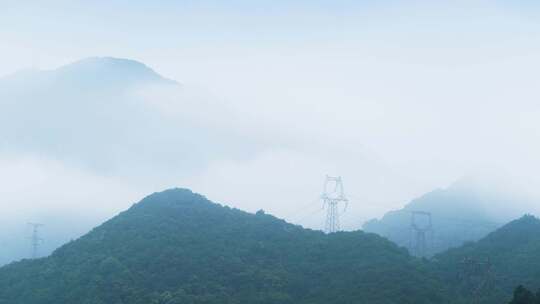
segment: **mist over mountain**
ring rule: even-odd
[[[247,1],[0,1],[0,304],[540,304],[540,95],[537,72],[540,68],[540,1]]]
[[[140,62],[133,60],[121,58],[105,57],[90,57],[61,67],[51,72],[55,81],[64,82],[77,86],[96,86],[116,88],[124,88],[135,85],[161,84],[178,85],[180,84],[173,80],[167,79],[157,73],[151,68]]]
[[[148,181],[140,183],[141,179],[154,178],[155,184],[161,184],[173,177],[181,178],[205,167],[209,160],[230,156],[233,150],[242,148],[241,141],[232,134],[224,137],[222,131],[198,119],[198,115],[208,104],[204,95],[161,76],[147,66],[137,61],[110,57],[91,57],[51,70],[25,70],[0,79],[0,165],[2,169],[0,181],[11,186],[0,189],[0,194],[11,206],[0,214],[0,219],[7,227],[0,232],[3,248],[0,254],[0,264],[30,256],[30,235],[28,222],[40,222],[45,224],[42,231],[41,255],[46,255],[62,244],[81,235],[125,206],[114,205],[116,197],[135,197],[154,188]],[[230,149],[224,148],[223,143],[236,141],[240,144]],[[216,105],[215,109],[225,116],[227,111]],[[39,193],[29,189],[43,188]],[[96,199],[100,204],[94,206]]]
[[[0,114],[1,135],[3,139],[0,147],[4,153],[38,154],[63,160],[109,174],[121,168],[125,170],[135,162],[153,158],[159,160],[172,162],[181,158],[186,165],[197,166],[204,158],[189,153],[189,150],[181,149],[181,145],[199,146],[203,144],[196,138],[201,137],[207,138],[204,145],[212,141],[211,129],[187,123],[176,116],[164,117],[158,108],[152,106],[151,101],[144,98],[139,92],[152,89],[168,90],[172,95],[175,89],[179,94],[185,91],[175,82],[164,78],[143,64],[132,60],[105,57],[85,59],[50,71],[29,71],[0,80],[0,97],[3,110]],[[168,146],[167,151],[154,149],[151,146]],[[188,101],[185,110],[190,110]],[[152,164],[160,166],[160,161]],[[182,103],[180,98],[174,102]]]
[[[502,225],[524,214],[534,212],[537,208],[533,208],[535,200],[523,194],[516,194],[497,187],[492,184],[470,178],[463,178],[445,189],[438,189],[425,194],[409,203],[399,210],[389,211],[380,219],[374,219],[367,222],[363,225],[363,229],[386,237],[401,246],[407,247],[411,253],[416,254],[417,246],[415,233],[412,227],[412,213],[418,211],[431,213],[432,228],[426,231],[426,255],[431,256],[452,247],[458,247],[467,242],[479,240]],[[428,228],[429,217],[420,215],[415,220],[419,228]]]
[[[22,70],[13,74],[5,76],[0,79],[4,91],[10,89],[14,92],[22,87],[27,87],[31,85],[37,86],[41,84],[41,88],[57,86],[57,88],[66,89],[68,84],[72,89],[94,88],[99,89],[108,88],[120,90],[130,86],[154,84],[161,84],[180,85],[175,81],[166,79],[144,64],[134,60],[110,57],[89,57],[60,67],[53,70],[44,70],[32,69]]]
[[[358,231],[329,234],[301,228],[266,214],[262,211],[252,214],[213,203],[202,196],[185,189],[173,189],[152,194],[79,239],[64,245],[47,258],[22,261],[0,268],[0,303],[103,303],[329,303],[350,303],[355,302],[378,303],[444,303],[448,300],[440,291],[444,288],[428,271],[428,264],[410,257],[405,250],[376,235]]]
[[[322,177],[332,171],[348,175],[346,185],[362,184],[369,192],[354,193],[360,200],[352,204],[343,223],[344,229],[357,229],[360,222],[385,210],[385,205],[366,212],[359,201],[381,202],[416,192],[408,187],[417,188],[391,170],[367,149],[340,149],[340,158],[335,157],[337,150],[322,139],[312,122],[327,119],[327,114],[305,112],[310,108],[302,102],[284,109],[262,108],[258,106],[262,100],[255,98],[247,105],[215,96],[211,91],[193,84],[169,80],[139,61],[108,57],[91,57],[49,70],[29,69],[0,78],[0,182],[10,186],[0,188],[0,195],[10,207],[0,214],[0,218],[9,228],[0,233],[1,239],[7,249],[0,253],[0,264],[28,256],[30,251],[28,222],[44,222],[42,252],[45,256],[59,245],[78,236],[128,206],[122,203],[124,198],[134,199],[150,192],[181,183],[223,200],[233,197],[235,206],[251,211],[264,208],[282,217],[288,217],[319,194]],[[320,214],[301,222],[305,227],[320,228],[324,218]],[[386,193],[383,199],[379,194],[391,184],[403,189]],[[61,230],[62,222],[66,227],[75,223],[76,228],[66,232]],[[302,113],[303,127],[299,126],[295,112]],[[370,172],[376,172],[382,178],[372,179]],[[328,138],[338,140],[329,131]],[[260,200],[256,206],[252,203],[255,198]]]

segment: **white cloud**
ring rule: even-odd
[[[94,4],[93,10],[85,10],[79,5],[59,2],[47,8],[16,6],[0,12],[0,32],[0,75],[38,63],[48,68],[91,55],[110,55],[140,59],[162,73],[183,83],[182,87],[146,87],[124,94],[105,95],[102,91],[34,91],[28,85],[8,108],[5,96],[0,100],[1,193],[7,221],[21,222],[61,212],[74,218],[91,218],[92,225],[146,194],[169,186],[189,186],[211,198],[252,211],[261,209],[296,221],[303,216],[290,215],[320,195],[324,174],[342,175],[351,200],[346,227],[358,227],[360,221],[378,215],[436,187],[443,187],[465,174],[493,167],[523,191],[538,195],[540,156],[536,71],[539,66],[537,33],[540,29],[536,21],[522,16],[538,14],[536,8],[526,12],[485,1],[460,1],[444,4],[421,1],[410,4],[314,7],[304,10],[279,3],[283,10],[260,11],[251,6],[240,12],[255,11],[245,15],[234,9],[205,11],[199,7],[171,7],[162,18],[151,17],[154,22],[139,23],[147,8],[131,4],[120,17],[109,3]],[[316,228],[322,221],[319,212],[302,223]],[[312,203],[306,213],[315,212],[318,203]],[[69,27],[62,20],[61,15],[69,15]]]

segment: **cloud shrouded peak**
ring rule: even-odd
[[[225,116],[228,122],[231,116],[220,104],[192,92],[194,89],[163,77],[145,64],[132,60],[107,57],[90,57],[55,69],[43,71],[30,70],[0,79],[0,137],[0,153],[36,156],[68,162],[72,165],[93,170],[100,173],[139,176],[142,171],[162,176],[160,170],[166,168],[170,171],[187,173],[207,164],[209,160],[249,150],[241,147],[246,138],[218,127],[215,123]],[[237,143],[229,148],[224,143]]]
[[[134,60],[110,57],[89,57],[61,67],[53,71],[59,79],[76,81],[85,84],[90,84],[97,83],[101,84],[105,83],[117,85],[157,84],[178,84],[177,82],[163,77],[149,67],[142,63]]]

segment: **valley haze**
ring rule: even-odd
[[[322,146],[303,135],[283,130],[283,124],[265,121],[217,98],[208,91],[162,77],[153,69],[138,61],[108,57],[91,57],[51,70],[26,70],[4,77],[0,81],[2,138],[1,161],[3,169],[0,177],[8,187],[1,188],[2,194],[11,205],[1,216],[10,228],[5,233],[4,242],[18,248],[16,257],[28,252],[29,231],[26,222],[50,222],[43,232],[52,237],[42,246],[45,254],[72,238],[77,237],[144,194],[171,185],[181,184],[197,189],[232,205],[252,212],[262,209],[308,227],[322,229],[324,211],[305,219],[304,214],[316,212],[323,205],[319,198],[325,173],[338,172],[344,177],[345,190],[351,201],[348,212],[342,221],[345,229],[359,229],[363,222],[404,205],[422,193],[427,184],[414,191],[405,187],[409,178],[390,169],[387,163],[360,143],[359,149],[336,149],[340,139],[331,137],[332,146]],[[474,187],[495,193],[504,192],[533,197],[537,194],[500,170],[488,173],[475,171],[474,176],[463,178]],[[512,214],[537,212],[537,205],[516,206],[503,203],[499,206],[489,206],[493,211],[504,214],[514,207]],[[66,224],[74,227],[71,232],[60,232]]]
[[[77,1],[55,0],[46,2],[0,0],[0,281],[0,304],[69,303],[82,296],[89,303],[294,303],[322,301],[333,304],[354,301],[380,303],[482,303],[531,302],[540,297],[538,241],[540,205],[540,109],[537,72],[540,66],[540,5],[533,1],[348,1],[125,1]],[[178,270],[154,285],[139,278],[166,268]],[[179,255],[188,260],[213,259],[212,269],[182,262]],[[130,251],[167,243],[167,251],[140,251],[130,261]],[[75,277],[72,295],[58,286]],[[149,255],[160,255],[159,264],[146,260]],[[333,266],[345,273],[341,276],[332,275]],[[198,228],[193,234],[173,230]],[[326,282],[337,289],[321,291]],[[216,219],[215,227],[200,214]],[[232,286],[221,273],[231,273]],[[121,239],[125,232],[134,243]],[[108,295],[106,286],[117,288]],[[199,236],[203,242],[189,242]]]

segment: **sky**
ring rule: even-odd
[[[61,215],[86,219],[88,228],[117,213],[151,192],[173,187],[188,187],[217,201],[252,212],[260,209],[308,227],[321,228],[324,216],[319,199],[326,174],[342,176],[350,203],[342,222],[345,229],[357,229],[365,220],[380,216],[435,188],[446,187],[464,176],[477,174],[504,181],[505,186],[538,196],[540,112],[537,71],[540,67],[540,8],[532,1],[338,1],[47,1],[0,1],[0,77],[28,69],[53,70],[86,57],[109,56],[139,60],[164,77],[180,82],[182,91],[145,88],[135,92],[160,117],[150,125],[156,133],[139,129],[136,119],[147,119],[144,115],[108,121],[110,130],[127,126],[159,144],[132,152],[136,141],[118,140],[112,151],[99,140],[108,133],[96,124],[95,132],[84,129],[92,146],[86,150],[70,145],[70,137],[57,136],[48,143],[49,133],[30,133],[39,138],[31,145],[17,141],[6,141],[0,157],[4,212],[23,223]],[[160,141],[158,134],[183,134],[178,142]],[[45,110],[51,121],[72,109],[66,107],[52,113]]]

